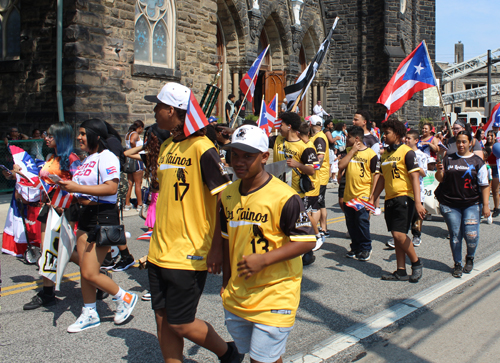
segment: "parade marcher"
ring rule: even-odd
[[[381,137],[380,130],[377,126],[376,122],[374,120],[372,123],[372,134],[380,140]]]
[[[286,112],[287,110],[287,101],[286,96],[283,100],[283,101],[280,108],[281,108],[281,112]]]
[[[437,153],[439,149],[439,139],[432,134],[433,125],[429,122],[425,122],[422,128],[422,135],[420,138],[418,145],[418,149],[423,152],[429,157],[433,157],[436,158]]]
[[[339,163],[339,168],[340,172],[345,171],[345,179],[346,185],[344,193],[344,211],[347,227],[351,240],[350,251],[347,252],[346,257],[351,258],[356,258],[361,261],[369,261],[372,251],[372,242],[370,232],[370,228],[369,211],[364,207],[357,210],[345,204],[354,199],[358,199],[364,201],[368,201],[371,193],[373,177],[379,166],[379,161],[378,157],[374,151],[363,144],[364,130],[358,126],[353,126],[348,129],[347,141],[347,153]]]
[[[300,187],[300,179],[303,174],[310,176],[314,175],[315,171],[315,164],[318,165],[318,160],[315,147],[308,147],[299,137],[297,133],[301,124],[301,120],[299,115],[293,112],[286,112],[280,115],[282,122],[280,128],[280,134],[276,139],[273,150],[273,160],[276,162],[286,160],[289,167],[294,168],[292,175],[292,188],[298,193],[301,198],[305,198],[305,194]],[[315,260],[313,250],[303,255],[303,261],[304,265],[312,264]]]
[[[485,133],[486,132],[482,129],[478,128],[476,131],[475,136],[476,142],[478,142],[480,144],[481,148],[484,148],[486,140]]]
[[[464,119],[457,119],[453,125],[452,130],[453,136],[446,140],[445,146],[448,147],[447,154],[453,154],[457,152],[456,137],[460,131],[466,131],[472,134],[472,129],[470,128],[470,124],[465,124]],[[483,158],[482,149],[479,143],[474,140],[470,144],[471,151],[475,154],[481,158]]]
[[[78,223],[77,238],[77,249],[79,256],[81,276],[81,288],[84,304],[81,315],[76,322],[68,327],[67,331],[71,333],[80,332],[100,325],[100,319],[96,309],[96,287],[114,296],[117,307],[114,319],[115,324],[122,324],[129,318],[137,302],[137,295],[124,290],[105,274],[100,273],[100,267],[110,247],[96,245],[96,225],[111,226],[120,224],[117,202],[117,193],[120,174],[120,160],[109,148],[107,141],[110,136],[107,125],[103,121],[96,119],[91,119],[83,122],[80,127],[77,139],[82,150],[87,151],[89,155],[84,161],[73,177],[73,181],[59,181],[59,185],[64,190],[74,194],[81,207]]]
[[[135,184],[135,192],[137,200],[137,205],[136,207],[139,212],[142,207],[142,195],[141,191],[142,185],[142,181],[144,173],[144,165],[141,160],[137,160],[136,171],[132,173],[127,175],[129,187],[126,196],[124,210],[127,211],[133,208],[130,202],[132,191]],[[137,147],[142,146],[143,142],[140,136],[144,129],[144,124],[141,120],[136,120],[129,128],[129,130],[125,137],[125,144],[127,150]]]
[[[402,122],[390,119],[382,124],[386,142],[388,146],[381,158],[380,177],[376,184],[369,202],[374,202],[385,187],[385,218],[388,230],[394,239],[396,253],[397,269],[394,273],[382,276],[383,280],[418,282],[422,275],[423,263],[418,257],[412,242],[407,235],[415,210],[423,220],[426,212],[420,201],[419,170],[414,151],[402,143],[402,139],[406,136],[406,128]],[[406,271],[406,256],[408,256],[412,265],[412,273],[409,277]]]
[[[313,108],[313,114],[323,119],[325,115],[326,116],[330,116],[323,108],[321,104],[321,100],[318,100],[316,105]]]
[[[489,194],[489,186],[486,165],[482,159],[470,151],[472,137],[468,131],[461,131],[455,136],[457,152],[445,156],[442,163],[438,163],[435,177],[440,183],[435,192],[436,197],[440,204],[440,210],[446,222],[450,236],[450,245],[455,265],[452,274],[456,278],[462,277],[462,272],[468,273],[472,272],[475,253],[479,239],[479,229],[481,214],[486,218],[491,214],[488,206]],[[462,239],[465,239],[467,249],[465,265],[462,269]]]
[[[500,190],[499,173],[496,156],[492,152],[493,145],[497,142],[496,139],[496,134],[492,129],[487,132],[486,142],[484,148],[489,154],[487,161],[491,169],[492,178],[491,183],[491,190],[493,201],[494,208],[492,212],[491,218],[497,218],[500,214]]]
[[[240,110],[239,114],[237,118],[236,123],[238,127],[241,126],[246,116],[246,110],[248,102],[247,101],[244,94],[240,92],[239,99],[234,103],[235,108],[235,112],[237,112],[237,110]]]
[[[216,128],[216,135],[218,144],[220,145],[219,154],[223,163],[227,166],[231,166],[231,153],[223,147],[226,146],[231,142],[231,135],[224,130],[230,125],[226,124],[219,124]]]
[[[235,103],[234,105],[235,100],[235,96],[234,94],[231,94],[228,96],[228,100],[226,101],[225,108],[226,122],[231,125],[235,111]]]
[[[310,222],[299,197],[295,191],[277,178],[267,173],[264,168],[269,156],[268,139],[263,130],[252,126],[241,126],[232,136],[231,150],[233,167],[239,179],[222,192],[221,225],[222,236],[229,240],[224,243],[224,265],[222,294],[227,328],[233,338],[240,353],[249,353],[251,362],[280,362],[285,350],[287,339],[293,327],[299,303],[302,274],[302,264],[299,256],[314,248],[315,241]],[[261,216],[259,220],[254,219],[256,215]]]
[[[162,145],[159,153],[157,173],[160,191],[157,204],[163,207],[157,209],[155,226],[151,237],[147,264],[151,294],[152,307],[155,313],[158,339],[164,360],[170,362],[183,360],[183,339],[186,338],[216,354],[222,362],[240,362],[240,358],[234,343],[228,344],[218,335],[210,324],[196,318],[196,311],[208,273],[220,273],[222,264],[222,241],[219,222],[220,194],[230,183],[226,170],[212,142],[204,134],[206,130],[202,129],[186,137],[183,131],[191,89],[177,83],[167,83],[157,95],[144,97],[147,101],[156,103],[154,110],[159,129],[171,131],[171,136]]]

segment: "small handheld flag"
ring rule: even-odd
[[[58,187],[55,191],[53,196],[51,200],[51,204],[52,206],[61,208],[65,209],[70,207],[73,197],[74,196],[70,193],[65,191]]]
[[[192,91],[191,91],[186,114],[184,129],[184,133],[186,137],[203,128],[208,125],[208,121],[206,117],[198,103]]]
[[[138,237],[137,240],[149,240],[151,238],[153,231],[149,231],[145,233]]]
[[[9,145],[9,149],[12,155],[14,160],[14,164],[19,165],[21,169],[22,176],[17,175],[17,181],[20,185],[35,188],[37,188],[39,184],[38,170],[37,165],[26,151],[19,147],[14,145]]]
[[[346,203],[346,206],[350,207],[358,211],[364,208],[372,212],[375,212],[375,208],[374,205],[368,202],[362,200],[358,198],[353,198],[355,199],[352,199]]]

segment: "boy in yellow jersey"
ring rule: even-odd
[[[311,124],[310,140],[313,144],[315,146],[320,166],[319,175],[320,190],[318,200],[318,206],[320,209],[320,216],[319,220],[320,224],[320,233],[325,237],[329,237],[329,233],[327,229],[327,223],[326,196],[326,189],[330,175],[330,159],[329,152],[330,154],[329,142],[326,136],[322,130],[323,124],[323,119],[318,116],[314,115],[309,118],[310,126]]]
[[[406,127],[402,122],[395,120],[387,120],[382,126],[385,137],[385,141],[388,146],[381,158],[381,175],[370,199],[371,204],[377,198],[385,187],[385,217],[388,230],[392,233],[396,251],[397,269],[394,273],[382,276],[382,280],[418,282],[422,275],[423,264],[416,254],[415,249],[407,234],[411,224],[414,211],[423,219],[426,213],[420,198],[419,168],[414,151],[402,142],[406,134]],[[406,272],[406,255],[408,256],[412,265],[412,273],[409,277]]]
[[[203,129],[186,138],[183,131],[190,91],[188,87],[175,83],[167,83],[157,96],[146,96],[145,100],[158,103],[154,109],[156,120],[160,129],[169,130],[172,136],[162,144],[159,152],[157,173],[160,190],[157,203],[156,220],[150,244],[147,264],[150,286],[152,307],[155,312],[158,338],[164,360],[170,362],[183,362],[183,339],[186,338],[216,354],[222,362],[238,363],[242,360],[234,344],[224,342],[210,324],[195,318],[198,303],[205,284],[207,273],[220,273],[222,265],[222,241],[220,234],[219,210],[220,204],[219,194],[230,184],[227,173],[213,144],[204,134]]]
[[[300,198],[294,190],[284,183],[264,170],[264,166],[269,158],[268,145],[269,141],[264,131],[253,125],[243,125],[233,133],[230,146],[232,154],[232,166],[239,179],[222,192],[221,231],[225,239],[222,296],[227,327],[240,353],[249,353],[252,363],[260,363],[282,362],[281,357],[284,353],[288,336],[293,327],[300,297],[300,288],[302,276],[302,266],[300,255],[314,247],[316,240],[308,217]]]
[[[300,177],[302,173],[310,176],[314,176],[315,170],[314,165],[318,163],[317,155],[314,147],[308,146],[298,137],[298,132],[301,122],[300,116],[296,113],[292,112],[285,112],[280,115],[282,122],[280,128],[280,134],[275,141],[273,151],[273,158],[274,162],[286,160],[289,167],[294,168],[292,179],[292,188],[298,193],[301,198],[305,198],[305,194],[300,187]],[[315,260],[313,251],[310,251],[302,257],[304,265],[312,264]]]
[[[362,207],[358,210],[354,208],[348,202],[354,199],[358,199],[362,201],[368,201],[371,193],[371,184],[375,173],[378,169],[379,162],[377,154],[363,143],[364,132],[363,128],[356,126],[352,126],[348,128],[348,133],[346,141],[347,149],[347,154],[339,163],[339,172],[345,171],[346,184],[344,194],[344,211],[347,227],[351,240],[350,250],[345,256],[349,258],[356,258],[362,261],[367,261],[370,259],[372,250],[372,242],[370,234],[370,217],[369,212],[366,208]]]

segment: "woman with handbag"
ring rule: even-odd
[[[59,181],[60,186],[63,190],[74,193],[80,205],[80,217],[78,221],[77,240],[77,248],[79,256],[81,275],[81,288],[84,304],[81,315],[76,322],[68,327],[67,331],[72,333],[99,326],[100,319],[96,309],[96,300],[95,291],[96,287],[114,296],[117,306],[114,320],[115,324],[123,324],[129,317],[137,302],[137,295],[122,289],[108,276],[100,273],[100,267],[111,245],[124,245],[126,241],[124,228],[120,224],[119,213],[116,205],[120,168],[119,158],[109,150],[106,140],[109,136],[106,124],[102,121],[97,119],[86,120],[81,124],[77,138],[80,144],[80,148],[89,154],[73,177],[74,181]]]
[[[130,169],[129,171],[125,170],[127,174],[129,187],[126,197],[124,210],[127,211],[133,208],[130,202],[132,191],[135,185],[135,192],[137,200],[137,211],[140,212],[143,203],[141,190],[142,184],[142,180],[144,173],[144,165],[142,161],[143,160],[130,158],[131,159],[127,159],[127,165]],[[143,146],[143,142],[140,136],[144,129],[144,123],[137,119],[129,128],[129,130],[125,137],[125,144],[127,150],[137,147]]]

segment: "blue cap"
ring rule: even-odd
[[[218,118],[214,116],[210,116],[208,119],[209,124],[210,123],[219,121],[218,120]]]

